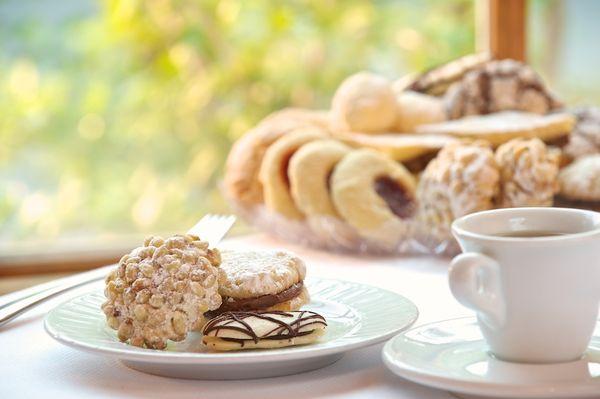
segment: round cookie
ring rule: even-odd
[[[351,152],[344,157],[335,168],[331,180],[332,198],[336,208],[343,219],[356,229],[361,236],[385,244],[394,244],[406,231],[406,220],[412,216],[415,206],[415,193],[416,183],[414,178],[403,166],[377,151],[369,149],[359,149]]]
[[[101,307],[106,316],[108,325],[117,331],[118,339],[136,346],[158,349],[165,349],[168,340],[179,341],[185,339],[187,333],[202,326],[204,319],[204,312],[215,310],[221,306],[221,297],[218,292],[219,283],[224,276],[219,268],[220,255],[217,249],[208,249],[208,243],[192,235],[173,236],[165,240],[159,237],[151,237],[146,240],[143,247],[137,248],[121,259],[117,268],[110,273],[106,279],[105,295],[107,299]]]
[[[295,122],[297,124],[309,126],[316,126],[329,131],[330,117],[329,110],[315,110],[300,108],[289,107],[272,113],[263,119],[259,124],[268,124],[284,122],[286,123]]]
[[[390,82],[384,78],[375,74],[367,72],[360,72],[344,80],[333,97],[331,109],[332,126],[337,130],[346,131],[354,131],[367,133],[387,131],[392,129],[396,120],[396,101]]]
[[[304,262],[296,256],[288,252],[282,251],[239,251],[227,250],[222,252],[222,258],[221,269],[225,276],[219,287],[219,293],[223,299],[223,305],[214,313],[221,313],[225,311],[252,310],[278,310],[285,311],[298,309],[309,301],[309,295],[303,283],[306,273],[306,268]]]
[[[594,107],[583,107],[572,110],[572,114],[578,119],[569,138],[569,142],[564,149],[566,154],[573,159],[575,159],[589,155],[600,153],[600,108]]]
[[[313,127],[311,128],[299,129],[282,137],[270,146],[265,153],[259,174],[259,178],[263,188],[264,202],[266,207],[270,210],[288,219],[297,220],[303,219],[304,215],[297,207],[290,192],[290,186],[288,174],[288,165],[292,156],[303,145],[315,140],[321,139],[326,137],[326,133],[321,129]]]
[[[442,122],[447,119],[445,107],[443,101],[439,98],[412,91],[405,91],[396,95],[397,107],[397,117],[395,125],[395,130],[401,132],[414,132],[416,127],[420,125]]]
[[[498,147],[495,154],[495,158],[500,174],[500,191],[495,204],[500,207],[545,206],[552,206],[554,194],[558,191],[557,175],[558,176],[560,156],[558,151],[550,151],[540,139],[514,139]]]
[[[227,197],[236,201],[245,206],[251,207],[264,202],[263,189],[258,177],[260,168],[265,152],[277,139],[294,130],[313,126],[318,123],[313,119],[320,119],[307,116],[303,112],[293,109],[280,111],[268,116],[254,128],[249,131],[233,144],[226,162],[224,180],[224,189]],[[320,115],[320,111],[303,110],[309,114],[316,112]],[[294,113],[295,117],[290,117],[290,113]],[[298,113],[303,114],[301,118]]]
[[[450,119],[456,119],[471,115],[479,115],[509,110],[519,110],[534,113],[543,114],[563,106],[547,89],[541,79],[533,69],[522,63],[510,59],[488,62],[482,67],[467,73],[460,82],[455,83],[445,94],[446,105]]]
[[[561,197],[571,200],[578,201],[596,202],[600,201],[600,154],[596,154],[583,157],[578,159],[571,164],[560,171],[559,176],[560,193]]]
[[[499,171],[494,158],[494,154],[487,142],[477,141],[472,143],[455,143],[447,145],[427,166],[420,178],[417,193],[419,204],[419,217],[426,225],[447,228],[455,218],[474,212],[493,208],[493,200],[497,196],[499,187]]]
[[[347,154],[351,151],[349,147],[335,140],[316,140],[302,146],[291,158],[288,171],[292,196],[298,208],[307,216],[317,216],[322,215],[339,217],[331,198],[330,191],[330,177],[336,164]]]

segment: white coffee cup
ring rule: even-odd
[[[476,311],[480,328],[493,354],[502,360],[533,363],[547,363],[571,361],[580,358],[587,348],[596,324],[600,299],[600,213],[585,210],[557,208],[508,208],[474,213],[455,220],[452,230],[464,253],[453,259],[449,273],[450,290],[460,303]],[[526,232],[556,232],[562,235],[523,237]]]

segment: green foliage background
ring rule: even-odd
[[[227,151],[233,141],[269,112],[287,106],[328,108],[330,98],[342,78],[364,68],[394,78],[438,64],[474,50],[473,2],[469,0],[386,1],[330,0],[311,1],[165,0],[108,0],[97,3],[67,1],[46,3],[40,12],[27,12],[33,1],[10,1],[0,9],[0,239],[15,239],[129,232],[169,231],[187,228],[206,211],[225,211],[227,207],[217,188]]]

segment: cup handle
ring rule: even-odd
[[[480,316],[484,318],[487,323],[496,328],[500,327],[504,324],[506,306],[502,297],[499,264],[493,259],[485,255],[474,252],[467,252],[457,256],[452,260],[449,271],[449,283],[450,289],[455,298],[463,305],[478,312]]]

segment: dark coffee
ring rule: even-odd
[[[517,231],[497,233],[492,235],[503,237],[526,238],[528,237],[530,238],[539,237],[547,237],[567,235],[568,233],[556,231],[548,230],[520,230],[522,231]]]

